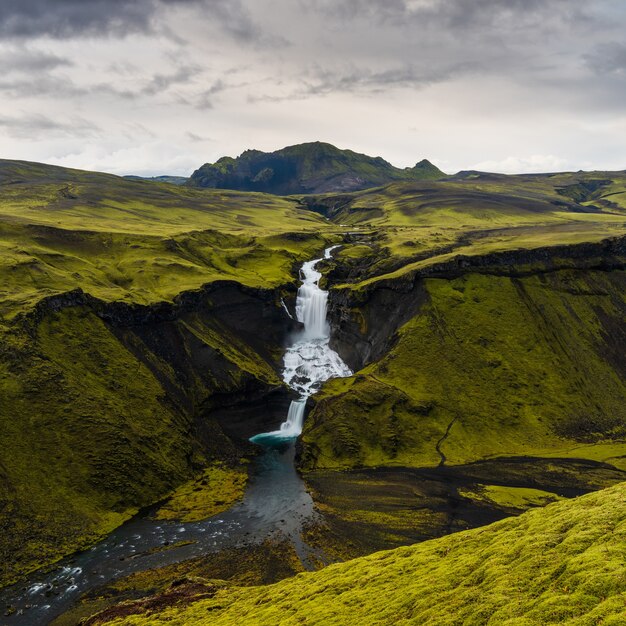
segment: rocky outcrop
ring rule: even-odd
[[[147,305],[121,302],[105,302],[79,289],[43,298],[25,318],[27,323],[34,326],[48,315],[73,307],[84,307],[100,317],[130,352],[150,369],[166,390],[169,396],[183,411],[194,415],[199,437],[207,442],[213,431],[206,426],[206,416],[217,423],[229,437],[241,443],[258,432],[276,427],[281,422],[290,401],[289,392],[271,372],[278,373],[286,336],[300,325],[287,314],[280,299],[293,300],[295,293],[290,285],[282,289],[268,290],[247,287],[233,281],[216,281],[196,290],[181,293],[171,302],[159,302]],[[247,359],[245,363],[238,362],[239,358]]]

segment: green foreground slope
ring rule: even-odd
[[[623,624],[626,599],[626,488],[624,484],[566,502],[556,503],[486,527],[332,566],[314,574],[302,574],[271,586],[252,588],[230,588],[208,587],[203,591],[213,596],[186,606],[170,608],[158,613],[134,614],[140,607],[118,607],[119,619],[94,619],[91,623],[132,626],[168,624],[190,626],[248,624],[261,625],[322,624],[369,624],[495,625],[540,626],[556,624],[617,626]]]

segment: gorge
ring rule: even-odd
[[[626,216],[622,173],[584,173],[510,177],[471,173],[422,182],[403,181],[370,190],[298,197],[191,188],[20,163],[0,162],[1,261],[6,279],[0,309],[0,420],[0,506],[3,600],[6,623],[73,626],[101,611],[89,624],[105,623],[121,611],[141,615],[149,605],[215,593],[211,585],[262,586],[307,570],[445,536],[619,483],[626,477],[624,438]],[[91,215],[91,230],[84,230],[83,213]]]

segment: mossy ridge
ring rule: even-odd
[[[139,234],[165,237],[192,231],[211,229],[248,235],[252,229],[258,234],[269,234],[285,232],[319,231],[328,228],[324,220],[317,215],[298,206],[295,200],[265,194],[223,190],[199,190],[173,185],[131,180],[108,174],[71,169],[30,162],[0,160],[0,187],[3,191],[0,206],[0,220],[7,223],[38,224],[74,230],[92,230],[113,233]]]
[[[424,282],[429,298],[418,315],[400,329],[396,344],[382,360],[365,368],[354,379],[329,382],[323,389],[304,430],[304,467],[333,468],[394,464],[416,466],[437,465],[444,455],[446,463],[458,464],[500,455],[540,455],[545,451],[571,448],[574,441],[590,444],[621,443],[626,439],[624,364],[613,347],[620,344],[626,319],[625,272],[561,272],[518,279],[472,274],[452,280],[429,279]]]
[[[245,624],[412,624],[450,625],[459,623],[492,624],[515,623],[533,625],[564,624],[581,625],[593,623],[621,624],[626,597],[626,579],[623,574],[626,555],[626,486],[620,485],[569,501],[559,502],[489,526],[327,567],[320,572],[303,574],[268,587],[215,590],[211,598],[202,600],[182,609],[168,609],[156,614],[143,614],[105,622],[112,625],[136,626],[165,624],[187,626]]]
[[[102,300],[144,304],[170,301],[183,292],[196,289],[215,281],[230,279],[253,288],[274,288],[294,283],[293,266],[317,254],[334,236],[316,232],[294,235],[288,232],[270,236],[244,236],[208,231],[166,237],[78,231],[17,225],[5,226],[0,221],[0,270],[5,278],[0,294],[2,298],[0,316],[11,319],[21,312],[28,312],[41,298],[79,288]]]
[[[88,311],[75,309],[42,321],[34,341],[21,336],[21,342],[5,334],[1,385],[4,399],[0,408],[2,449],[11,452],[2,458],[4,478],[2,499],[10,507],[2,516],[2,543],[3,565],[1,580],[6,583],[31,570],[84,546],[110,531],[135,513],[138,507],[148,504],[183,479],[189,471],[187,454],[194,454],[178,445],[186,426],[184,416],[164,401],[163,391],[147,368],[132,358],[98,318]]]
[[[394,183],[380,188],[351,193],[308,196],[301,199],[304,205],[328,217],[337,224],[351,227],[375,244],[375,253],[366,258],[348,276],[338,273],[336,281],[357,288],[365,281],[392,276],[445,261],[456,255],[477,256],[497,252],[601,241],[606,238],[623,235],[626,230],[626,212],[619,202],[625,204],[626,173],[622,172],[585,172],[554,175],[516,176],[477,174],[473,176],[460,175],[443,180],[420,183]],[[578,185],[586,185],[596,189],[583,197],[569,198],[561,190]]]

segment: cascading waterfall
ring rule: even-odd
[[[328,292],[321,289],[318,284],[322,274],[315,269],[320,260],[329,258],[336,245],[325,250],[324,257],[303,263],[301,271],[302,282],[298,291],[296,303],[296,318],[304,324],[304,329],[297,335],[293,344],[287,348],[284,358],[283,379],[287,385],[299,393],[299,398],[291,402],[286,420],[281,425],[279,430],[260,434],[251,438],[252,442],[264,445],[271,445],[295,439],[301,434],[307,400],[310,395],[319,389],[320,385],[330,378],[351,376],[352,372],[337,353],[329,347],[330,327],[327,320],[327,310]]]

